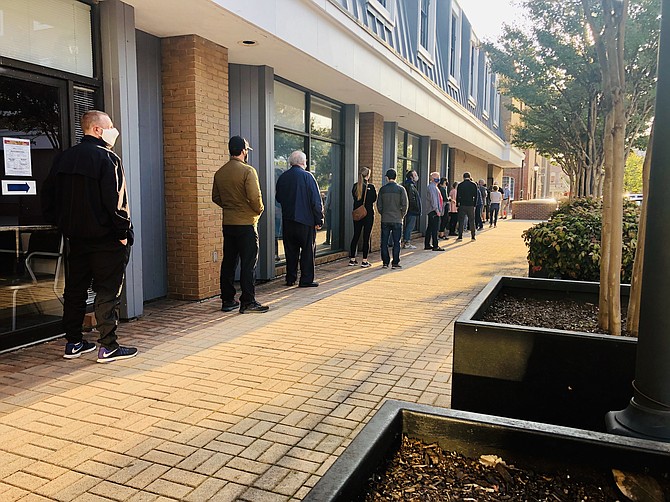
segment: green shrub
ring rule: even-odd
[[[537,224],[523,232],[522,236],[529,249],[528,258],[531,272],[552,277],[589,281],[599,281],[601,248],[602,203],[600,199],[590,197],[576,199],[562,203],[547,222]],[[639,218],[639,206],[624,199],[623,244],[621,279],[624,283],[630,282],[637,243],[637,233]]]

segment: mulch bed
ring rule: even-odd
[[[431,502],[438,501],[468,501],[475,502],[498,501],[525,501],[532,502],[581,501],[585,502],[627,500],[618,490],[610,472],[602,472],[587,480],[576,479],[565,473],[544,473],[526,469],[518,469],[512,465],[492,462],[490,458],[484,458],[486,465],[479,459],[469,459],[455,452],[443,452],[437,444],[428,445],[403,435],[401,447],[385,467],[385,472],[373,475],[364,502],[401,501]]]
[[[482,321],[566,330],[594,333],[607,334],[607,332],[598,328],[598,304],[583,302],[568,298],[559,298],[545,299],[529,297],[519,297],[508,294],[503,291],[494,300],[483,316]],[[627,306],[622,305],[622,335],[627,336],[625,328],[627,319],[626,312]]]

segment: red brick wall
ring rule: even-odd
[[[227,144],[229,133],[228,87],[228,50],[194,34],[162,39],[162,75],[166,216],[168,275],[168,294],[174,298],[195,300],[213,296],[219,293],[219,270],[222,251],[221,218],[220,209],[211,202],[211,189],[214,172],[228,159]],[[218,253],[219,261],[213,262],[213,251]]]
[[[384,119],[382,115],[372,112],[367,112],[359,114],[359,166],[363,166],[372,168],[371,181],[375,186],[378,192],[384,181],[384,175],[387,169],[383,165],[383,147]],[[376,214],[371,236],[372,246],[373,251],[380,248],[381,233],[380,216]],[[358,174],[356,171],[355,175],[357,179]],[[398,176],[403,176],[400,172]],[[344,243],[348,246],[349,243]]]
[[[557,209],[557,202],[554,200],[549,200],[536,199],[532,200],[519,201],[517,200],[512,202],[512,219],[535,220],[547,220],[552,212]]]

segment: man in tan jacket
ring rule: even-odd
[[[222,311],[229,312],[239,307],[239,313],[266,313],[269,308],[257,302],[255,296],[255,274],[259,251],[257,223],[264,209],[257,171],[246,163],[248,151],[252,150],[246,139],[239,136],[232,136],[229,141],[230,160],[215,173],[211,200],[223,209],[223,232],[224,242],[220,276]],[[236,290],[234,284],[235,272],[239,260],[240,266],[240,283],[241,293],[239,301],[235,300]]]

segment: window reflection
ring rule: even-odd
[[[275,136],[274,175],[275,184],[283,172],[290,167],[288,164],[288,159],[291,153],[296,150],[304,150],[305,146],[305,138],[301,136],[284,132],[276,131]],[[281,206],[275,199],[275,262],[279,262],[285,260],[285,256],[282,239],[282,219]]]
[[[338,230],[341,226],[341,192],[340,187],[342,183],[341,168],[341,149],[339,145],[313,139],[310,160],[310,169],[318,182],[324,209],[324,226],[317,233],[317,251],[322,250],[341,249],[340,233]]]
[[[305,132],[305,93],[280,82],[274,82],[275,106],[275,125],[302,132]]]
[[[325,138],[340,139],[340,114],[341,116],[340,107],[327,102],[319,98],[312,97],[311,106],[310,126],[312,134]]]

